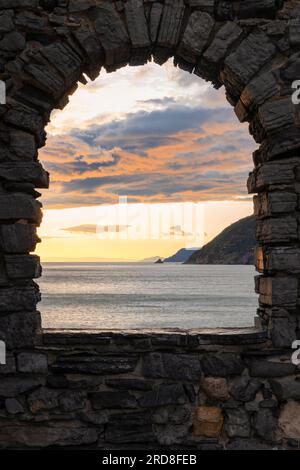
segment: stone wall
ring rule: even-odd
[[[1,400],[0,423],[0,448],[41,448],[46,447],[114,449],[176,449],[193,450],[298,448],[300,438],[300,392],[299,369],[291,363],[291,352],[271,349],[266,333],[243,330],[229,332],[224,330],[217,332],[210,331],[114,332],[79,332],[45,331],[43,342],[34,352],[21,351],[14,355],[10,354],[6,368],[0,368],[0,392]]]
[[[197,415],[194,432],[198,434],[207,428],[206,417],[210,428],[230,439],[243,438],[250,442],[250,435],[272,443],[282,428],[287,436],[298,435],[297,412],[300,401],[296,371],[290,363],[291,343],[299,337],[299,311],[300,247],[299,243],[300,145],[300,106],[292,100],[293,82],[300,79],[300,2],[296,0],[163,0],[0,0],[0,79],[6,84],[7,102],[0,106],[0,339],[6,342],[10,359],[6,369],[0,366],[1,442],[5,445],[88,445],[113,440],[118,446],[117,429],[121,429],[119,443],[126,438],[127,429],[144,428],[164,445],[173,444],[176,432],[183,435],[182,442],[187,445],[185,432]],[[256,289],[259,294],[258,325],[267,339],[262,352],[254,339],[251,351],[257,365],[252,372],[252,362],[244,351],[249,349],[248,335],[237,335],[234,355],[244,354],[240,359],[227,355],[223,342],[206,336],[206,346],[177,344],[177,335],[168,336],[167,356],[157,337],[138,337],[133,333],[106,339],[104,333],[94,345],[92,335],[67,336],[42,333],[36,305],[40,298],[38,286],[33,280],[41,275],[39,258],[31,254],[39,240],[35,232],[42,219],[39,188],[48,188],[49,176],[38,160],[38,151],[46,142],[45,128],[53,109],[63,109],[79,82],[86,83],[86,76],[95,79],[103,67],[110,73],[125,65],[142,65],[151,60],[161,64],[174,56],[174,65],[208,80],[217,88],[225,86],[227,98],[241,122],[248,121],[250,133],[259,146],[253,157],[255,167],[248,180],[249,193],[254,193],[258,243],[256,262],[259,275],[256,279]],[[107,382],[104,358],[121,373],[134,374],[138,381],[147,380],[146,384],[127,382],[118,377],[115,382]],[[74,351],[74,369],[66,378],[59,357]],[[101,419],[103,409],[113,409],[106,423],[91,423],[83,416],[90,408],[94,420]],[[221,390],[232,398],[212,397],[208,389]],[[200,382],[200,366],[207,378],[201,383],[197,407],[195,401]],[[83,372],[88,374],[95,364],[95,381],[80,376]],[[123,350],[118,342],[124,340],[130,350],[122,360]],[[218,357],[206,356],[206,348],[214,350],[216,340]],[[290,416],[294,417],[295,428],[286,432]],[[148,345],[161,355],[146,355]],[[183,339],[194,341],[194,335],[182,335]],[[141,414],[127,416],[131,408]],[[171,376],[176,368],[183,376]],[[49,364],[50,376],[46,372],[46,358]],[[79,349],[72,344],[79,340]],[[255,376],[260,369],[261,379]],[[149,369],[154,376],[148,378]]]

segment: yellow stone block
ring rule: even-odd
[[[212,438],[218,437],[221,433],[223,425],[224,420],[221,408],[208,406],[199,406],[196,411],[194,421],[194,425],[193,432],[195,436],[211,437]]]

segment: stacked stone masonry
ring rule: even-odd
[[[293,83],[300,78],[300,0],[161,0],[0,0],[0,80],[6,84],[6,103],[0,105],[0,337],[7,345],[8,363],[0,368],[0,447],[42,447],[69,446],[111,448],[136,447],[167,448],[263,448],[299,446],[300,434],[300,372],[291,362],[292,342],[300,338],[300,112]],[[257,219],[256,288],[259,295],[257,329],[242,332],[213,334],[190,332],[148,333],[144,332],[86,333],[43,332],[37,305],[40,299],[39,289],[34,280],[42,274],[39,258],[32,254],[39,240],[36,231],[42,219],[39,189],[48,188],[49,175],[38,160],[38,150],[46,144],[45,129],[53,109],[63,109],[79,84],[97,78],[103,67],[111,73],[126,65],[143,65],[150,61],[163,64],[172,56],[175,66],[210,81],[216,89],[225,86],[227,98],[241,122],[249,122],[249,131],[259,146],[253,155],[254,169],[248,180],[248,193],[255,194],[254,206]]]

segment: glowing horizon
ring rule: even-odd
[[[128,243],[116,245],[94,239],[90,234],[71,234],[62,233],[63,224],[57,226],[57,221],[74,221],[69,226],[93,224],[93,209],[100,205],[117,203],[120,195],[127,195],[129,203],[159,204],[185,202],[204,202],[215,206],[220,205],[220,210],[213,209],[206,240],[207,242],[229,224],[252,212],[252,200],[246,193],[246,177],[252,165],[250,155],[255,147],[248,134],[246,125],[238,122],[221,89],[217,91],[201,79],[177,69],[170,61],[162,67],[152,63],[140,68],[126,67],[113,74],[101,73],[98,79],[85,85],[79,84],[78,90],[70,97],[70,102],[64,111],[54,111],[47,129],[48,135],[47,146],[40,151],[40,159],[51,174],[51,188],[42,195],[45,215],[40,231],[43,241],[36,251],[45,259],[66,259],[71,257],[72,252],[81,259],[95,258],[91,251],[98,253],[97,258],[137,259],[155,256],[165,257],[182,247],[172,241],[169,246],[151,241],[132,246]]]

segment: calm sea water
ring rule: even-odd
[[[166,264],[162,265],[134,263],[130,264],[88,263],[44,263],[43,278],[39,282],[42,293],[42,301],[39,305],[42,315],[43,326],[47,328],[160,328],[177,327],[181,328],[218,327],[236,327],[253,326],[255,312],[257,304],[257,298],[254,292],[254,268],[250,266],[211,266]]]

